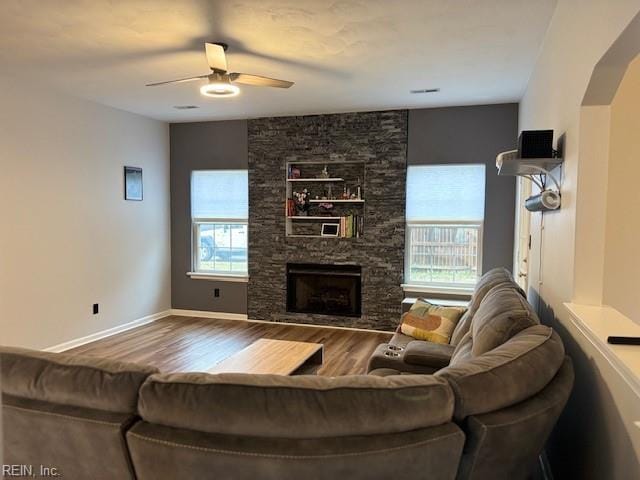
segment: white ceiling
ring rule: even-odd
[[[40,86],[46,85],[80,97],[161,120],[173,122],[298,114],[509,102],[521,99],[557,0],[226,0],[1,0],[0,5],[0,62],[3,72],[35,79]],[[200,82],[145,88],[146,83],[208,73],[203,41],[221,41],[229,44],[228,59],[230,70],[265,75],[297,82],[290,90],[244,86],[238,98],[209,98],[199,95]],[[409,89],[440,87],[440,93],[411,95]],[[177,111],[173,105],[199,105],[197,110]]]

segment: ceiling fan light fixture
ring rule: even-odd
[[[200,89],[201,94],[205,96],[214,97],[230,97],[238,95],[240,91],[239,87],[228,82],[213,81],[207,84],[203,85]]]

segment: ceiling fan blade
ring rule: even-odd
[[[232,73],[228,76],[232,82],[237,83],[256,86],[265,86],[281,88],[288,88],[295,84],[293,82],[255,75],[240,73]]]
[[[224,73],[228,70],[226,59],[225,50],[223,46],[217,44],[209,43],[205,43],[205,47],[207,59],[210,68],[215,71]]]
[[[157,86],[175,83],[180,83],[193,81],[206,78],[211,74],[207,74],[205,75],[204,75],[179,79],[168,81],[159,82],[147,84],[146,86]]]

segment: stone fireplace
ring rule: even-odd
[[[306,313],[326,315],[337,315],[353,317],[361,317],[361,267],[349,265],[301,264],[287,264],[287,311],[294,313]]]
[[[394,330],[401,316],[405,223],[405,196],[407,141],[407,110],[390,111],[252,119],[248,121],[249,207],[249,258],[248,315],[251,319],[387,330]],[[363,185],[366,201],[361,210],[364,220],[364,234],[358,238],[296,238],[286,236],[287,162],[326,162],[332,171],[331,162],[363,162],[366,170]],[[346,275],[324,275],[325,280],[316,279],[315,287],[307,282],[309,275],[291,272],[294,265],[312,266],[317,273],[327,267],[357,268],[360,294],[357,286],[346,286],[355,279]],[[305,291],[301,299],[291,299],[291,286],[297,293]],[[336,284],[331,287],[325,285],[327,278]]]

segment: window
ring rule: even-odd
[[[208,170],[206,171],[193,171],[191,178],[191,205],[193,241],[193,274],[201,274],[246,277],[248,270],[247,260],[248,240],[248,174],[246,170]]]
[[[433,165],[408,167],[407,180],[405,282],[412,286],[420,286],[427,290],[442,291],[472,289],[480,276],[482,269],[481,261],[485,195],[485,165]]]

